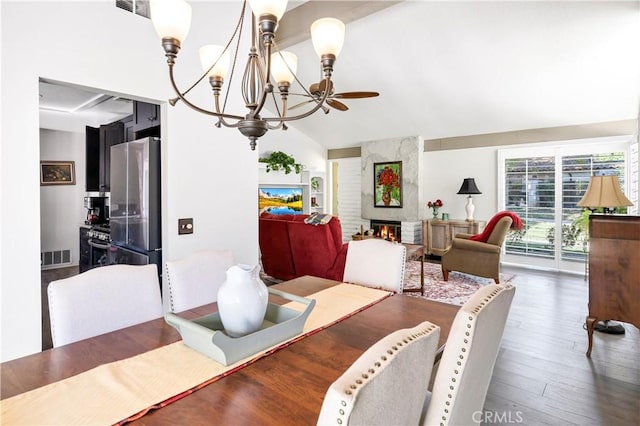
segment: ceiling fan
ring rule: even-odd
[[[334,93],[333,81],[329,81],[329,95],[326,100],[327,105],[341,111],[347,111],[349,108],[343,103],[336,99],[357,99],[375,97],[379,96],[379,92],[367,91],[354,91],[350,92]],[[318,83],[311,84],[309,88],[309,92],[303,94],[291,93],[291,95],[303,96],[313,98],[287,108],[290,110],[300,107],[311,102],[318,102],[322,97],[326,89],[326,80],[322,80]],[[326,109],[325,113],[329,111]]]

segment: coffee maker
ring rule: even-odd
[[[108,211],[107,198],[100,196],[88,196],[84,198],[84,206],[87,210],[85,224],[91,225],[96,224],[103,224],[107,223],[108,215]]]

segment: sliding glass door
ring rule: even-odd
[[[618,175],[623,190],[626,179],[628,144],[621,141],[602,144],[582,144],[575,146],[506,149],[499,151],[499,202],[502,209],[514,211],[523,219],[525,226],[523,230],[510,233],[505,244],[505,255],[502,261],[556,270],[583,271],[587,257],[588,227],[588,217],[577,205],[587,188],[591,175]]]

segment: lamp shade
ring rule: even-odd
[[[607,208],[632,206],[633,204],[624,194],[621,190],[617,176],[612,175],[606,176],[591,176],[586,192],[583,197],[577,204],[580,207],[586,207],[590,208],[603,207]]]
[[[311,26],[311,32],[313,45],[317,54],[321,57],[326,54],[333,54],[336,58],[341,51],[344,42],[345,26],[343,22],[334,18],[322,18],[313,22]]]
[[[297,69],[297,56],[291,52],[285,51],[273,53],[271,57],[271,72],[274,78],[277,83],[286,82],[290,83],[294,80]]]
[[[477,187],[474,178],[465,178],[457,194],[482,194],[478,188]]]
[[[206,73],[208,70],[208,77],[220,77],[224,79],[228,70],[230,62],[230,55],[228,50],[224,52],[224,47],[217,45],[204,45],[199,50],[199,54],[202,68]],[[215,64],[209,71],[209,69],[215,62]]]
[[[192,12],[191,7],[185,0],[151,0],[150,5],[151,18],[157,33],[160,38],[173,38],[183,42],[189,31]]]

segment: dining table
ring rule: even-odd
[[[407,295],[393,294],[344,319],[281,348],[187,395],[159,408],[152,409],[129,423],[142,425],[209,424],[232,425],[293,425],[316,424],[326,390],[362,353],[380,339],[398,329],[413,327],[423,321],[430,321],[440,327],[438,354],[441,354],[455,316],[460,307]],[[0,364],[0,399],[5,399],[79,374],[103,365],[132,357],[180,341],[181,335],[161,318],[155,320],[6,362]],[[308,275],[274,285],[276,289],[303,297],[342,283]],[[213,303],[179,313],[182,318],[194,319],[217,311],[217,305]],[[270,296],[270,303],[285,304],[286,300],[276,296]]]

